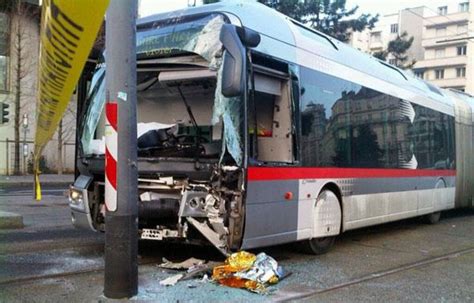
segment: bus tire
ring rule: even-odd
[[[441,213],[441,212],[433,212],[435,213],[428,214],[423,217],[423,221],[427,224],[435,224],[439,222],[440,221]]]
[[[313,237],[303,242],[303,250],[304,252],[316,255],[324,254],[330,250],[334,244],[336,236],[340,233],[340,231],[342,216],[341,208],[339,199],[335,193],[328,189],[323,189],[316,200],[315,205],[315,212],[312,219],[315,225],[313,226],[317,226],[317,222],[323,222],[322,227],[320,224],[319,228],[313,227]],[[319,211],[323,210],[323,213],[333,213],[332,218],[328,218],[325,214],[323,221],[319,221],[316,209],[319,206]],[[327,235],[321,232],[321,227],[326,231],[327,227]]]
[[[303,242],[302,243],[302,248],[304,253],[316,255],[321,255],[327,253],[333,247],[336,237],[337,236],[330,236],[332,237],[316,238],[310,239]]]

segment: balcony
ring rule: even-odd
[[[369,45],[369,48],[372,50],[376,50],[385,48],[384,47],[384,43],[383,45],[382,41],[371,41]]]
[[[467,79],[465,78],[446,78],[444,79],[436,79],[426,80],[429,82],[439,87],[446,88],[461,87],[465,87],[467,83]]]
[[[424,23],[425,27],[430,28],[440,26],[444,26],[452,24],[461,23],[463,22],[466,23],[469,21],[470,13],[468,12],[459,12],[455,13],[446,15],[440,15],[426,18]]]
[[[456,66],[462,66],[467,64],[468,60],[467,56],[456,56],[454,57],[450,57],[436,58],[418,61],[413,68],[420,69],[437,67]]]
[[[469,36],[467,32],[466,33],[462,33],[457,35],[453,34],[448,35],[440,37],[436,37],[426,38],[422,40],[422,47],[427,48],[444,46],[452,44],[458,44],[464,41],[461,39],[465,39]],[[467,42],[467,38],[466,40],[463,42]]]

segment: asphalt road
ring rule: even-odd
[[[15,197],[20,197],[24,198],[33,197],[33,188],[28,189],[23,186],[18,186],[13,185],[4,188],[0,188],[0,199],[4,198]],[[51,196],[56,197],[60,196],[64,196],[67,189],[68,188],[62,187],[45,185],[42,189],[42,194],[47,198]]]
[[[291,275],[270,289],[270,294],[266,296],[258,295],[242,290],[233,289],[198,280],[183,281],[172,287],[159,286],[159,281],[177,272],[156,267],[163,257],[177,261],[193,257],[214,261],[222,261],[221,256],[212,248],[205,248],[145,242],[140,244],[139,293],[135,299],[141,301],[175,302],[180,301],[223,301],[228,302],[304,300],[308,301],[337,302],[470,302],[474,301],[474,212],[470,210],[456,210],[445,213],[442,220],[438,225],[426,225],[414,219],[349,232],[340,237],[332,251],[322,256],[311,256],[300,253],[295,244],[259,249],[255,253],[263,251],[274,257]],[[23,214],[26,227],[21,230],[3,230],[0,234],[0,302],[60,302],[64,301],[77,302],[103,301],[103,235],[72,228],[66,198],[62,196],[60,188],[50,188],[43,202],[32,201],[31,196],[23,188],[0,193],[0,209]]]

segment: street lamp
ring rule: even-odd
[[[23,169],[25,176],[27,173],[26,160],[28,156],[28,145],[26,142],[26,138],[28,130],[29,123],[28,114],[24,114],[23,116],[22,125],[24,133],[23,144]]]

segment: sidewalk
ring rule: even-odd
[[[0,188],[13,187],[32,187],[34,183],[34,175],[27,175],[25,176],[0,176]],[[66,186],[74,182],[74,174],[65,174],[61,175],[53,174],[45,174],[40,176],[40,182],[42,186],[46,185],[53,186]]]

